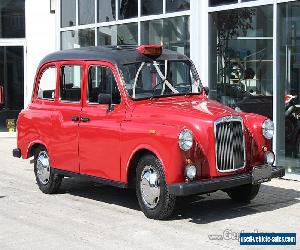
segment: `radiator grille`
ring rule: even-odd
[[[245,166],[245,145],[242,119],[239,117],[235,117],[229,116],[231,117],[225,117],[220,119],[216,121],[215,126],[215,133],[216,153],[216,157],[217,169],[222,172],[231,171],[241,168]]]

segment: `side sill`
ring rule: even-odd
[[[127,183],[120,182],[107,179],[93,176],[81,174],[63,170],[53,168],[55,174],[63,175],[64,176],[69,177],[73,177],[80,178],[84,180],[102,184],[116,187],[121,188],[127,188]]]

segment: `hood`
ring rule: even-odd
[[[145,102],[141,103],[137,103],[133,112],[133,117],[143,117],[143,119],[162,119],[166,121],[187,121],[190,119],[198,119],[206,121],[214,121],[221,117],[235,115],[239,115],[239,113],[234,110],[215,101],[209,100],[206,98],[196,100],[195,98],[190,100],[189,97],[179,100],[175,99],[171,100],[149,100]]]

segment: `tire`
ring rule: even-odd
[[[231,199],[237,202],[245,203],[249,202],[256,197],[258,193],[260,188],[260,184],[254,185],[252,184],[249,184],[245,185],[236,187],[226,190],[227,193]]]
[[[161,163],[158,158],[151,154],[146,154],[148,155],[143,156],[138,163],[136,171],[136,193],[140,207],[145,216],[151,219],[155,219],[160,220],[166,219],[171,216],[174,209],[176,200],[176,196],[170,194],[167,184],[166,184],[164,171]]]
[[[37,184],[39,188],[42,192],[46,194],[50,194],[57,193],[61,184],[62,179],[63,177],[54,173],[49,163],[49,158],[48,153],[45,147],[42,146],[38,148],[37,149],[34,155],[34,171],[36,179]]]

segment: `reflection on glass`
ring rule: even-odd
[[[108,45],[117,45],[117,26],[109,26],[107,27],[99,27],[98,30],[98,37],[97,35],[98,42],[97,40],[97,45],[103,45],[101,46]]]
[[[261,6],[263,7],[249,8],[217,12],[210,15],[211,31],[211,40],[216,46],[211,46],[210,57],[211,62],[210,97],[238,110],[256,113],[272,118],[273,112],[273,51],[272,47],[273,43],[272,36],[272,6]]]
[[[190,9],[190,0],[166,0],[166,12],[174,12],[188,10]]]
[[[141,44],[163,44],[165,48],[167,48],[178,52],[179,53],[189,56],[190,46],[189,20],[189,16],[180,16],[182,17],[177,17],[164,19],[147,21],[141,23]]]
[[[83,30],[79,30],[78,36],[79,46],[82,47],[86,47],[95,46],[95,30],[93,29],[85,29]]]
[[[116,15],[115,13],[116,11],[115,0],[97,0],[98,8],[98,22],[106,22],[113,21],[116,19]]]
[[[75,26],[76,24],[76,0],[64,0],[62,1],[61,2],[61,27],[66,27]]]
[[[229,4],[238,3],[238,0],[210,0],[209,2],[209,6],[216,6]]]
[[[124,19],[136,17],[138,16],[138,0],[118,0],[119,2],[119,19]]]
[[[24,38],[25,36],[25,1],[23,0],[7,0],[3,1],[4,0],[0,1],[0,38]]]
[[[93,0],[79,0],[78,5],[79,3],[79,24],[81,25],[93,23],[95,22],[95,1]]]
[[[70,49],[74,48],[79,47],[78,40],[78,31],[63,31],[65,32],[61,32],[61,49],[63,50]]]
[[[138,43],[138,24],[136,23],[131,23],[127,24],[117,25],[117,44],[120,45],[137,45]]]
[[[298,174],[300,173],[300,93],[300,28],[299,24],[300,18],[300,2],[291,2],[289,3],[283,3],[278,5],[279,23],[279,34],[278,45],[279,61],[278,80],[277,84],[278,88],[277,104],[277,156],[278,164],[281,165],[286,166],[286,172]]]
[[[146,15],[161,14],[163,11],[163,1],[159,0],[141,0],[141,9],[142,15]]]

